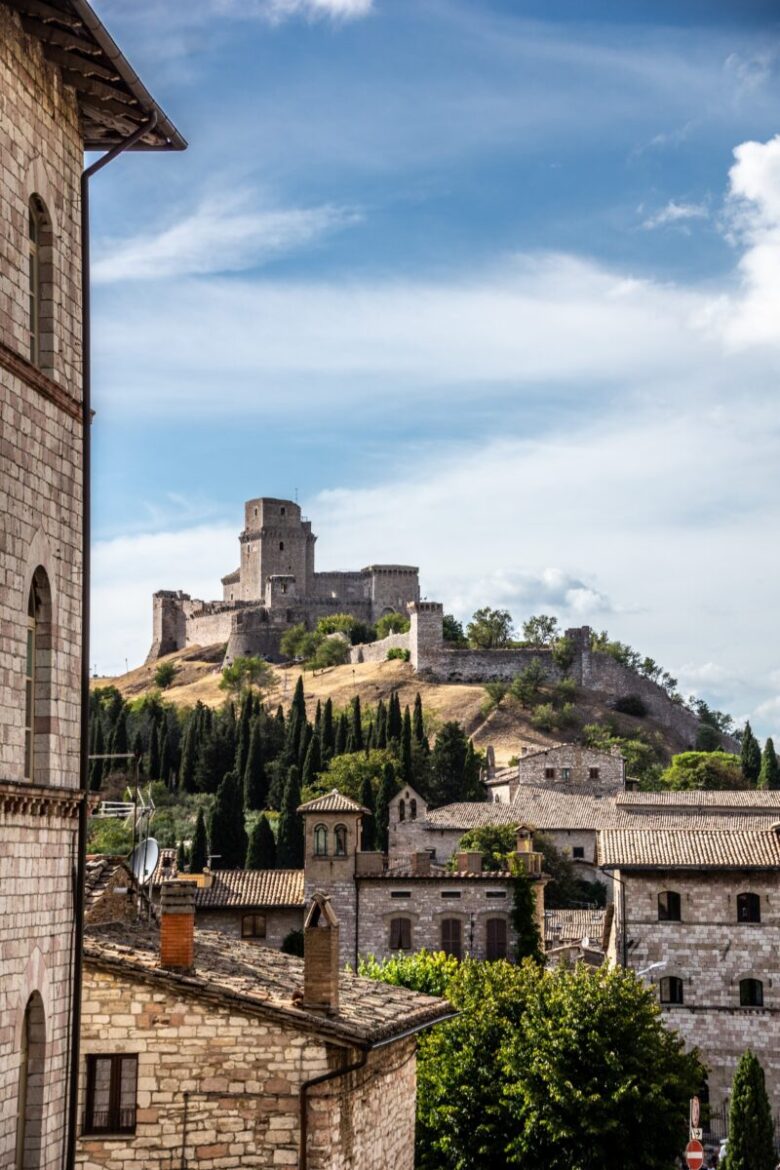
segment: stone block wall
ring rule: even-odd
[[[387,660],[387,652],[392,649],[410,650],[410,636],[408,632],[392,634],[383,639],[370,643],[363,643],[351,647],[349,661],[354,664],[364,662],[381,662]]]
[[[242,919],[245,914],[262,913],[266,918],[266,938],[245,940],[279,949],[284,939],[291,931],[302,929],[303,923],[303,909],[287,908],[271,908],[254,911],[250,909],[200,910],[196,908],[196,922],[199,929],[216,930],[241,939]]]
[[[625,762],[618,750],[613,753],[605,752],[575,744],[566,744],[543,751],[535,751],[519,759],[517,766],[517,781],[509,783],[510,799],[514,799],[519,788],[526,784],[543,787],[547,789],[575,792],[580,785],[590,793],[608,796],[623,791],[625,784]],[[548,770],[555,771],[553,776],[547,777]],[[590,776],[595,769],[598,776]]]
[[[228,1006],[190,994],[175,995],[166,989],[100,970],[86,961],[82,1043],[81,1096],[83,1114],[87,1054],[138,1054],[137,1126],[135,1134],[123,1137],[81,1136],[76,1163],[87,1170],[168,1169],[184,1155],[188,1165],[204,1170],[239,1170],[297,1166],[299,1153],[299,1092],[302,1082],[354,1061],[355,1051],[328,1046],[317,1035],[242,1012],[235,1001]],[[414,1170],[415,1044],[413,1039],[391,1045],[370,1057],[364,1070],[312,1090],[309,1117],[308,1166],[314,1170]]]

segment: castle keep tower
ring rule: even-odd
[[[289,500],[261,497],[245,502],[245,526],[239,537],[241,559],[239,569],[223,578],[224,601],[264,601],[272,576],[294,577],[297,595],[308,596],[312,591],[314,572],[314,548],[316,537],[311,530],[311,522],[303,519],[299,505]]]

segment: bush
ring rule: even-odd
[[[530,717],[531,724],[537,729],[550,732],[574,724],[576,720],[576,712],[572,703],[565,703],[557,710],[552,703],[542,703],[534,709]]]
[[[396,647],[388,650],[386,656],[386,660],[400,660],[406,662],[410,661],[411,654],[409,649]]]
[[[429,995],[444,996],[451,981],[459,967],[458,960],[441,952],[429,952],[424,949],[410,956],[399,956],[379,962],[373,955],[359,961],[358,974],[396,986],[400,986]]]
[[[159,663],[154,672],[153,679],[156,687],[163,689],[167,689],[171,684],[176,674],[177,670],[176,665],[172,662],[168,661]]]
[[[576,685],[573,679],[567,677],[556,683],[553,692],[553,697],[555,702],[564,704],[573,700],[576,694]]]
[[[302,929],[296,929],[289,932],[283,939],[280,949],[282,953],[303,958],[304,954],[304,933]]]
[[[617,712],[624,714],[641,718],[645,717],[648,712],[647,707],[643,700],[638,695],[632,694],[617,698],[613,705],[613,709]]]
[[[537,659],[533,659],[513,680],[509,689],[511,696],[519,702],[524,708],[532,707],[539,701],[542,691],[542,685],[547,677],[542,665]]]
[[[220,689],[226,690],[234,695],[254,689],[262,691],[271,687],[275,681],[275,675],[269,663],[259,656],[237,656],[231,665],[223,669],[220,684]]]
[[[317,647],[313,655],[307,660],[306,665],[313,670],[342,665],[349,660],[349,646],[341,637],[326,637]]]
[[[558,667],[565,672],[569,670],[574,660],[574,646],[569,638],[563,636],[556,639],[552,648],[552,656],[553,660]]]

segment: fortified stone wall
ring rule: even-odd
[[[387,660],[387,650],[394,649],[409,650],[410,636],[408,631],[404,633],[398,633],[389,635],[385,638],[372,643],[363,643],[351,647],[349,660],[352,664],[363,662],[379,662]]]
[[[130,1164],[156,1170],[167,1170],[182,1157],[200,1170],[240,1170],[299,1164],[299,1091],[302,1081],[330,1071],[343,1055],[315,1036],[244,1013],[233,1003],[225,1008],[192,995],[173,996],[168,990],[98,970],[88,958],[85,971],[82,1038],[81,1099],[83,1108],[87,1054],[119,1053],[138,1054],[137,1126],[135,1134],[122,1137],[82,1136],[76,1162],[87,1170],[124,1170]],[[414,1170],[415,1041],[410,1039],[371,1055],[365,1068],[347,1079],[313,1090],[309,1118],[308,1166],[313,1170]],[[184,1092],[191,1093],[185,1115]]]

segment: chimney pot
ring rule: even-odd
[[[187,881],[171,880],[161,884],[160,949],[160,965],[167,969],[181,971],[193,970],[194,959],[195,884]]]

